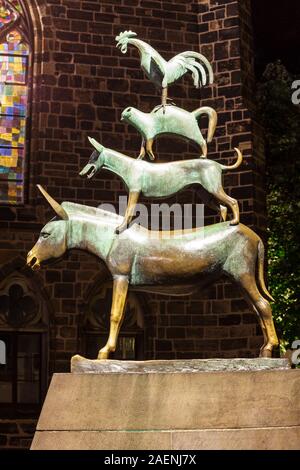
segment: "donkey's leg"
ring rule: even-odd
[[[146,154],[145,147],[145,141],[143,137],[142,141],[139,155],[137,159],[142,159],[144,158]]]
[[[113,285],[113,295],[111,311],[110,320],[110,328],[109,337],[107,342],[105,346],[100,350],[98,355],[98,359],[107,359],[110,353],[115,351],[118,337],[120,329],[124,316],[127,295],[128,287],[129,282],[127,276],[118,276],[114,278]]]
[[[126,210],[124,218],[124,220],[121,225],[116,228],[115,232],[118,234],[122,233],[128,226],[134,216],[136,204],[137,204],[140,193],[139,191],[131,191],[129,194],[128,204]]]
[[[272,353],[273,347],[278,345],[278,340],[272,316],[272,312],[271,307],[268,301],[262,296],[257,287],[256,281],[254,275],[245,274],[241,276],[239,280],[242,286],[246,293],[247,297],[256,313],[258,313],[264,337],[264,343],[260,351],[260,357],[272,357]]]
[[[249,303],[256,314],[262,331],[263,335],[264,342],[260,349],[261,352],[268,343],[268,338],[265,325],[263,320],[258,309],[257,309],[255,305],[252,301],[251,297],[249,297],[249,296],[245,290],[246,289],[243,289],[246,297]]]
[[[151,160],[155,160],[155,154],[154,156],[152,148],[154,140],[153,138],[146,140],[146,149],[147,153],[149,156]]]
[[[213,192],[214,196],[219,199],[219,201],[229,206],[231,209],[233,213],[233,218],[230,222],[230,225],[237,225],[239,222],[239,208],[237,200],[231,197],[226,194],[222,187],[220,187],[217,192]]]

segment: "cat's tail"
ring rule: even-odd
[[[193,111],[193,113],[196,119],[197,119],[203,114],[207,114],[208,118],[208,127],[207,138],[207,142],[211,142],[214,135],[217,123],[217,115],[216,111],[212,108],[207,106],[203,106]]]

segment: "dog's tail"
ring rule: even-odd
[[[238,168],[241,164],[243,160],[243,156],[241,152],[238,148],[234,148],[237,154],[237,160],[234,164],[229,166],[223,165],[221,163],[220,167],[221,165],[222,170],[232,170]]]

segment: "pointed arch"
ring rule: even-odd
[[[41,278],[27,268],[22,257],[18,255],[14,258],[2,256],[0,260],[0,341],[5,344],[5,358],[0,371],[0,415],[5,418],[32,417],[38,414],[48,386],[49,368],[49,346],[50,332],[54,322],[54,310],[43,285]]]

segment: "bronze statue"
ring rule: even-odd
[[[196,120],[203,113],[209,116],[207,142],[213,138],[217,122],[217,114],[212,108],[202,107],[191,113],[172,105],[167,106],[167,86],[189,71],[193,75],[195,86],[206,85],[208,75],[210,84],[213,80],[212,68],[206,58],[195,52],[183,52],[167,62],[149,45],[135,38],[136,34],[126,30],[116,38],[123,54],[127,51],[127,44],[137,46],[141,56],[141,65],[147,76],[157,85],[163,87],[162,104],[149,113],[144,113],[132,107],[125,109],[122,114],[123,119],[136,127],[144,139],[139,158],[134,159],[101,145],[94,139],[89,139],[95,149],[80,175],[91,179],[102,167],[120,176],[129,191],[129,201],[124,218],[111,212],[69,202],[58,203],[39,185],[40,190],[58,217],[46,224],[42,230],[37,242],[28,254],[27,263],[34,271],[47,261],[60,258],[71,248],[81,249],[92,253],[105,263],[113,280],[113,294],[110,323],[110,333],[106,344],[99,352],[99,359],[107,359],[110,353],[115,351],[119,332],[123,319],[128,288],[170,295],[184,295],[212,283],[224,275],[237,283],[254,311],[258,316],[264,339],[259,356],[271,357],[273,347],[278,344],[269,301],[273,300],[266,287],[264,279],[264,248],[262,240],[250,229],[239,223],[239,209],[237,201],[226,194],[222,186],[222,171],[235,169],[242,163],[242,153],[236,148],[237,160],[232,166],[226,166],[207,159],[207,147]],[[167,197],[194,183],[201,185],[217,202],[231,207],[233,219],[225,223],[227,207],[218,207],[224,222],[195,229],[171,231],[155,231],[133,224],[125,230],[132,220],[140,194],[154,198]],[[203,158],[156,164],[142,160],[146,152],[153,159],[152,143],[157,136],[164,133],[173,134],[191,141],[201,147]]]
[[[110,321],[110,331],[107,343],[99,352],[99,359],[105,359],[116,349],[117,339],[122,322],[128,289],[130,285],[145,291],[164,293],[168,295],[182,295],[209,284],[224,275],[235,281],[240,286],[253,310],[258,316],[264,337],[264,342],[260,351],[261,357],[271,357],[273,347],[277,345],[278,341],[273,322],[269,300],[273,300],[266,288],[264,278],[264,246],[259,236],[242,224],[233,226],[226,222],[185,231],[157,232],[150,231],[135,224],[118,236],[114,233],[122,221],[120,216],[103,210],[68,202],[59,205],[40,185],[40,190],[54,210],[59,218],[51,221],[44,226],[37,242],[28,254],[27,263],[33,270],[38,269],[44,262],[61,257],[69,250],[74,248],[84,250],[94,254],[105,263],[113,279],[113,296]]]
[[[168,134],[172,134],[192,142],[200,147],[202,152],[201,158],[207,158],[207,145],[199,128],[197,120],[204,114],[208,115],[209,122],[207,136],[207,142],[211,142],[217,125],[217,113],[213,108],[205,106],[190,112],[170,104],[163,113],[161,106],[155,107],[151,113],[144,113],[133,107],[128,107],[122,112],[121,119],[135,127],[143,137],[140,153],[138,159],[144,158],[146,151],[151,160],[155,159],[152,149],[153,142],[158,135]]]
[[[206,57],[199,53],[192,51],[183,52],[174,56],[171,60],[167,61],[153,48],[148,44],[143,41],[136,38],[136,33],[129,31],[123,31],[116,37],[117,45],[121,50],[122,53],[126,54],[128,44],[135,46],[139,52],[141,60],[141,67],[148,78],[157,86],[162,89],[162,105],[165,111],[167,103],[167,87],[175,82],[188,72],[192,74],[194,84],[197,88],[204,85],[213,83],[213,72],[210,64]]]
[[[124,219],[121,225],[116,228],[117,233],[121,233],[128,225],[134,216],[135,210],[140,194],[146,197],[155,198],[169,197],[186,187],[196,183],[200,185],[221,203],[229,206],[233,213],[233,218],[230,222],[231,226],[239,223],[239,209],[237,201],[226,194],[222,186],[222,170],[232,170],[238,168],[242,161],[243,157],[239,149],[235,148],[238,157],[236,163],[230,166],[226,166],[214,161],[206,159],[196,159],[156,164],[132,158],[110,149],[106,148],[97,142],[95,139],[89,138],[91,144],[95,147],[96,151],[92,155],[88,163],[79,174],[82,176],[92,177],[102,168],[111,171],[120,176],[128,189],[129,193],[129,199],[127,208]],[[227,208],[221,205],[220,210],[223,220],[226,220]],[[214,210],[217,207],[211,199],[210,204]]]

